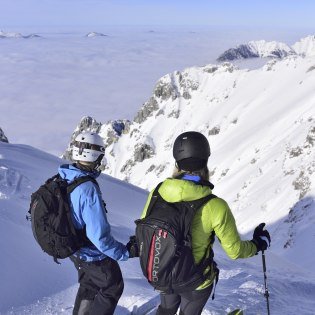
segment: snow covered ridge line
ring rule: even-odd
[[[315,56],[315,35],[311,35],[301,39],[291,47],[284,43],[274,41],[270,42],[264,40],[256,41],[251,41],[246,44],[242,44],[235,47],[236,48],[231,48],[222,53],[216,60],[220,62],[236,60],[240,59],[257,58],[283,58],[290,55],[311,56]]]
[[[22,38],[26,39],[33,38],[37,38],[42,37],[36,34],[22,35],[21,33],[13,32],[5,32],[1,30],[0,33],[0,39],[9,38]]]
[[[0,39],[12,38],[19,39],[40,38],[41,36],[37,34],[22,35],[21,33],[15,32],[5,32],[1,30],[0,31]],[[104,37],[108,37],[108,35],[98,32],[90,32],[86,34],[85,37],[89,38]]]
[[[302,82],[309,82],[314,75],[315,63],[312,59],[306,59],[296,56],[292,56],[280,61],[272,60],[261,69],[253,71],[241,70],[229,63],[190,68],[181,72],[177,71],[161,78],[157,83],[149,100],[141,107],[133,121],[117,121],[104,124],[98,123],[90,117],[85,117],[75,131],[72,140],[82,129],[97,132],[103,137],[107,147],[106,154],[108,165],[105,172],[113,176],[130,182],[143,188],[151,188],[160,176],[168,177],[171,172],[173,165],[171,152],[172,144],[175,138],[181,131],[198,130],[209,136],[215,146],[218,139],[229,142],[230,137],[235,138],[239,137],[238,142],[243,143],[242,128],[247,129],[247,122],[250,127],[255,116],[254,122],[258,124],[262,117],[257,117],[254,110],[256,106],[261,110],[268,108],[270,115],[280,106],[274,105],[269,110],[269,104],[280,103],[285,116],[287,111],[295,110],[299,100],[307,99],[306,105],[312,104],[312,87]],[[213,170],[214,174],[229,172],[230,166],[220,169]],[[250,163],[254,164],[258,160],[254,149]],[[253,110],[253,117],[240,118],[247,112]],[[288,86],[292,86],[292,102],[288,97]],[[308,123],[313,121],[312,115],[304,118]],[[146,174],[145,178],[136,175],[137,172]],[[278,134],[283,132],[275,127],[274,132]],[[258,137],[254,142],[259,143],[263,140]],[[117,126],[121,127],[120,134],[117,133]],[[275,89],[277,93],[277,99],[273,96]],[[71,143],[68,149],[68,157],[71,150]],[[256,99],[263,98],[257,105]],[[286,87],[280,82],[288,82]],[[292,124],[294,117],[289,117]],[[312,131],[308,137],[312,139]],[[311,125],[308,130],[313,130]],[[266,134],[271,134],[267,129]],[[223,178],[224,174],[217,179]]]
[[[90,32],[84,36],[89,38],[102,37],[107,37],[108,35],[102,33],[96,32]]]
[[[178,71],[164,76],[157,82],[151,98],[141,107],[132,121],[121,119],[110,121],[103,123],[99,122],[92,117],[88,116],[83,117],[75,129],[71,137],[70,142],[62,157],[71,161],[72,150],[72,146],[77,135],[83,131],[88,131],[97,133],[104,139],[104,143],[106,148],[117,142],[122,135],[130,133],[131,126],[137,126],[133,133],[138,135],[138,126],[145,121],[156,112],[156,116],[164,115],[164,110],[160,109],[159,104],[161,101],[174,100],[181,98],[189,100],[192,92],[197,90],[199,86],[198,81],[189,77],[192,71],[201,71],[209,74],[231,72],[239,69],[231,63],[224,63],[220,65],[208,65],[204,67],[197,68],[188,68],[182,72]],[[145,143],[136,145],[134,154],[135,156],[135,162],[140,162],[154,155],[154,145],[148,137]],[[178,118],[179,110],[171,110],[167,117],[171,117]],[[113,155],[112,151],[110,154]]]

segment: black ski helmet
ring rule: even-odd
[[[179,169],[187,171],[195,171],[204,168],[207,164],[208,159],[211,153],[209,143],[206,137],[202,134],[198,132],[193,131],[189,131],[181,134],[177,137],[174,143],[173,150],[173,155],[178,165]]]

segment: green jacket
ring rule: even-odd
[[[208,247],[211,234],[214,231],[227,255],[232,259],[243,258],[247,258],[256,254],[257,250],[256,246],[251,241],[242,241],[239,236],[233,215],[227,203],[222,198],[214,198],[207,202],[202,208],[197,211],[192,223],[192,249],[196,264],[200,261],[204,255]],[[190,201],[202,198],[212,193],[210,187],[197,184],[193,181],[178,179],[166,179],[160,187],[159,192],[162,198],[168,202]],[[213,271],[209,279],[197,289],[201,289],[210,285],[215,280],[215,272]],[[141,218],[144,218],[153,193],[153,190],[149,196],[143,211]]]

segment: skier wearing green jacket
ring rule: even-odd
[[[251,257],[260,251],[266,250],[270,243],[270,236],[267,230],[263,230],[264,224],[260,224],[255,230],[252,240],[241,240],[240,236],[237,229],[233,215],[226,201],[216,196],[205,203],[194,215],[191,226],[191,245],[193,255],[196,265],[206,256],[212,254],[212,248],[209,251],[209,245],[212,247],[213,237],[214,232],[225,252],[231,259],[246,258]],[[198,200],[211,194],[214,187],[209,181],[209,171],[207,165],[208,159],[210,155],[210,148],[207,138],[200,133],[191,131],[179,135],[175,141],[173,148],[173,155],[176,162],[176,166],[172,177],[165,180],[158,189],[158,193],[166,202],[173,203],[177,202]],[[161,301],[157,311],[157,315],[174,315],[180,306],[180,315],[200,315],[207,301],[213,292],[219,272],[213,259],[211,265],[204,271],[209,275],[205,281],[199,285],[196,289],[177,294],[171,293],[161,292],[160,297]],[[153,192],[152,190],[143,211],[141,218],[145,218],[147,214]]]

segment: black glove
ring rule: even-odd
[[[129,258],[139,257],[139,251],[137,243],[136,238],[135,236],[130,236],[130,240],[129,241],[126,245],[126,247],[129,253]]]
[[[265,224],[265,223],[260,223],[255,229],[253,234],[253,238],[251,241],[255,244],[257,248],[257,252],[266,250],[269,246],[270,247],[271,240],[269,232],[266,230],[264,230]]]

